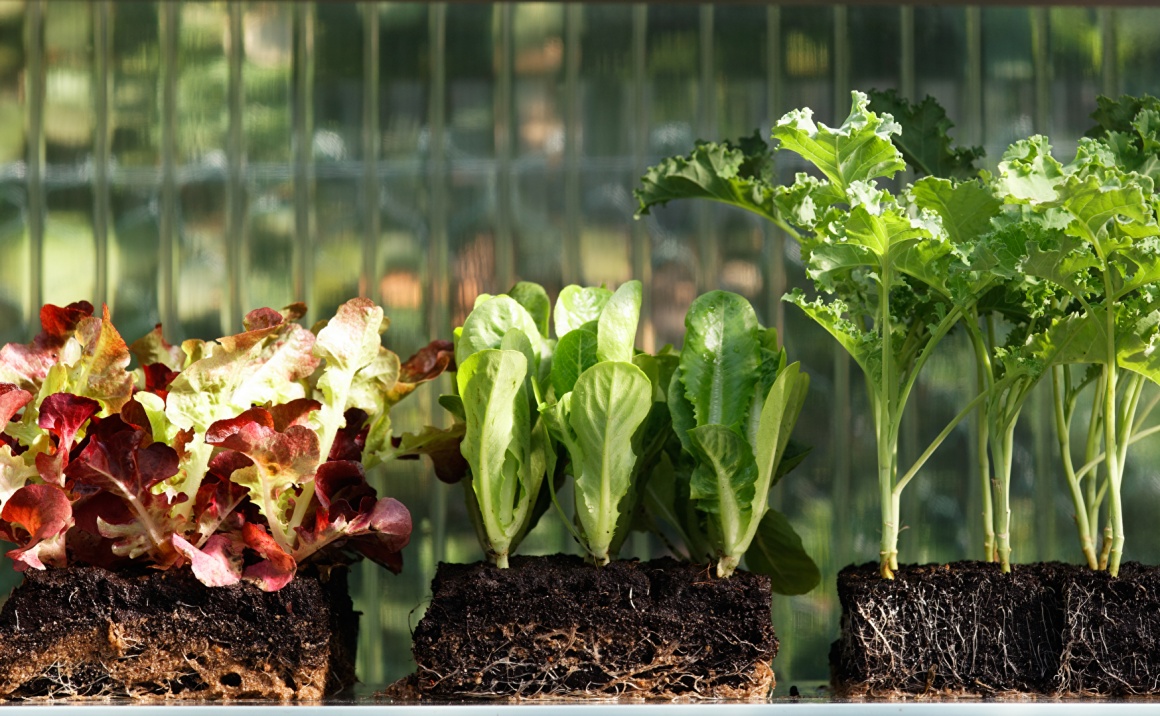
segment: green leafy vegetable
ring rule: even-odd
[[[472,485],[488,541],[489,555],[500,568],[506,567],[513,541],[523,528],[543,476],[531,474],[531,426],[525,380],[529,365],[524,353],[513,350],[487,349],[474,353],[458,366],[457,383],[466,413],[466,429],[462,444],[462,452],[471,468]]]
[[[551,437],[563,447],[567,457],[560,468],[573,477],[576,536],[596,564],[604,564],[613,558],[633,524],[638,498],[639,458],[653,445],[640,437],[653,411],[660,366],[655,362],[647,364],[652,376],[634,364],[634,346],[642,298],[641,282],[629,280],[613,293],[604,288],[564,287],[556,306],[556,322],[558,342],[551,372],[553,396],[540,407]]]
[[[632,446],[633,436],[647,417],[651,402],[652,386],[644,372],[629,362],[603,361],[591,366],[580,375],[571,391],[563,396],[552,408],[551,432],[564,446],[568,453],[575,486],[576,514],[585,546],[597,564],[605,564],[609,561],[623,512],[632,510],[634,505],[625,503],[631,492],[636,458]]]
[[[983,155],[982,147],[954,147],[948,132],[954,125],[938,102],[929,95],[920,102],[912,104],[893,89],[885,91],[869,91],[871,108],[876,112],[890,114],[899,125],[901,131],[892,139],[908,164],[921,175],[950,179],[963,180],[974,178],[978,172],[977,162]]]
[[[679,508],[660,504],[655,506],[678,516],[679,528],[695,551],[700,540],[689,536],[702,534],[717,563],[718,576],[729,577],[749,549],[769,508],[769,490],[785,471],[781,467],[792,430],[806,398],[809,380],[796,363],[786,366],[784,351],[777,347],[776,334],[760,326],[751,306],[742,296],[717,290],[695,299],[687,315],[685,344],[668,392],[669,408],[684,450],[694,461],[687,489],[691,510],[682,515]],[[810,580],[793,565],[816,568],[800,548],[791,541],[778,543],[778,570],[789,570],[794,576],[786,584],[804,584]],[[769,554],[766,560],[748,564],[751,569],[769,568]]]
[[[1034,137],[1011,146],[1000,165],[1000,184],[1007,190],[1009,202],[1027,204],[1033,213],[1062,222],[1066,237],[1039,247],[1038,260],[1029,260],[1024,267],[1028,274],[1060,285],[1079,306],[1078,312],[1057,324],[1054,341],[1063,340],[1058,334],[1065,330],[1070,343],[1059,359],[1061,363],[1095,363],[1101,365],[1098,414],[1092,418],[1102,426],[1108,505],[1107,569],[1117,575],[1124,542],[1122,491],[1123,470],[1144,378],[1156,379],[1135,339],[1141,329],[1137,316],[1150,315],[1155,276],[1152,271],[1160,229],[1156,221],[1152,178],[1122,168],[1108,143],[1090,139],[1081,139],[1075,159],[1065,167],[1053,158],[1046,138]],[[1064,395],[1057,395],[1056,423],[1064,427],[1067,410],[1060,411]],[[1083,498],[1073,474],[1067,471],[1074,501]],[[1090,564],[1093,558],[1083,533],[1091,534],[1081,526],[1081,538]],[[1090,514],[1083,503],[1077,504],[1077,519]]]

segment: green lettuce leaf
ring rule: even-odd
[[[762,518],[754,540],[745,555],[746,568],[753,572],[769,576],[773,593],[787,595],[798,595],[808,593],[821,582],[821,576],[818,567],[806,552],[800,538],[784,515],[772,508]]]
[[[596,332],[577,328],[559,339],[553,358],[550,375],[551,382],[556,396],[561,396],[572,391],[576,381],[583,372],[598,362],[597,349],[598,340]]]
[[[597,318],[597,357],[601,361],[631,362],[634,354],[634,348],[642,301],[642,286],[640,281],[633,280],[623,283],[607,302]]]
[[[569,285],[562,289],[557,300],[554,317],[557,338],[561,338],[570,332],[598,320],[605,306],[612,297],[613,292],[603,287],[583,287],[576,285]]]
[[[686,316],[685,346],[680,356],[680,373],[685,395],[693,409],[697,426],[714,424],[738,428],[745,422],[755,389],[754,382],[761,361],[761,346],[758,334],[759,325],[751,305],[743,297],[725,291],[713,291],[698,297],[691,306]]]
[[[461,450],[471,469],[472,479],[471,487],[479,506],[480,516],[496,561],[505,567],[512,542],[521,529],[530,501],[534,502],[543,474],[531,475],[531,427],[526,381],[529,366],[524,353],[513,350],[484,349],[471,354],[459,367],[456,378],[466,415],[466,425]]]
[[[631,513],[635,505],[624,504],[631,490],[637,456],[632,449],[633,437],[648,415],[651,403],[652,386],[644,372],[630,363],[607,361],[598,363],[580,375],[572,392],[554,406],[555,420],[548,424],[569,453],[575,483],[576,515],[589,549],[598,564],[607,564],[623,515]]]

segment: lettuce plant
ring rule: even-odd
[[[177,348],[164,341],[160,327],[129,347],[105,314],[96,317],[87,302],[41,310],[42,331],[29,345],[9,344],[0,349],[0,535],[21,546],[9,553],[19,569],[63,566],[70,560],[114,568],[137,560],[163,570],[190,565],[195,576],[208,586],[224,586],[247,578],[268,591],[282,588],[302,563],[337,564],[364,555],[398,572],[412,525],[407,509],[394,498],[379,498],[366,480],[363,464],[390,455],[389,408],[421,383],[433,379],[451,364],[450,346],[435,342],[404,364],[379,342],[386,323],[381,309],[365,299],[353,299],[315,333],[294,322],[305,313],[300,303],[279,311],[259,308],[246,316],[244,333],[211,341],[189,340]],[[135,353],[139,367],[128,369]]]
[[[466,494],[470,513],[488,558],[501,568],[508,566],[508,557],[543,511],[538,498],[555,453],[537,406],[548,388],[553,346],[547,338],[549,310],[546,293],[534,284],[521,283],[506,295],[480,297],[461,328],[456,329],[455,348],[458,369],[456,377],[457,396],[445,396],[444,404],[449,406],[460,422],[443,435],[461,443],[459,450],[469,469],[452,478],[467,477]],[[428,439],[428,447],[443,444],[438,440]]]
[[[641,284],[632,280],[614,292],[602,287],[566,286],[560,293],[554,311],[543,287],[523,281],[501,296],[480,295],[463,326],[456,329],[457,393],[440,398],[455,419],[453,425],[403,436],[394,453],[401,458],[431,456],[437,476],[447,482],[465,482],[469,512],[487,558],[502,569],[526,533],[544,513],[559,481],[572,474],[576,508],[574,534],[596,562],[602,564],[614,556],[627,533],[634,508],[635,434],[650,412],[652,389],[648,376],[634,364],[634,343],[641,302]],[[542,490],[546,478],[550,478],[551,490]],[[549,337],[552,325],[558,338]]]
[[[567,456],[566,471],[573,476],[576,538],[598,566],[609,563],[630,531],[637,498],[636,484],[638,454],[634,438],[645,422],[652,406],[653,386],[645,372],[632,361],[643,290],[639,281],[628,281],[614,293],[605,288],[567,287],[562,291],[556,306],[555,321],[558,340],[551,370],[552,399],[541,407],[552,437],[563,447]]]
[[[785,351],[778,346],[776,330],[761,327],[750,303],[737,294],[715,290],[696,299],[687,313],[685,341],[667,395],[674,428],[683,452],[693,461],[688,483],[689,517],[679,522],[688,543],[701,543],[717,561],[717,576],[729,577],[745,555],[754,571],[770,571],[761,566],[782,570],[790,557],[801,563],[804,552],[784,517],[769,507],[769,493],[774,484],[805,455],[796,448],[787,459],[789,439],[808,392],[809,379],[797,363],[786,365]],[[806,556],[807,567],[795,579],[806,583],[803,589],[790,588],[791,593],[807,591],[817,583],[816,568]],[[788,531],[789,540],[779,539]],[[784,580],[778,586],[786,592]]]

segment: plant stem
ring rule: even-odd
[[[895,433],[893,415],[892,386],[896,384],[892,363],[893,351],[890,317],[890,293],[892,278],[888,261],[881,266],[879,290],[879,312],[878,319],[882,348],[881,397],[878,403],[877,450],[878,472],[882,517],[882,528],[880,556],[880,570],[882,578],[893,579],[894,575],[893,566],[897,560],[898,515],[894,507],[893,493],[894,485],[894,463],[891,439]]]
[[[1011,570],[1010,562],[1011,552],[1010,527],[1011,522],[1010,491],[1014,433],[1018,412],[1008,419],[1004,416],[1006,423],[1002,425],[993,423],[992,427],[996,432],[991,439],[991,449],[995,464],[997,515],[996,544],[1001,571],[1008,574]]]
[[[976,457],[978,464],[978,480],[982,493],[984,548],[984,559],[988,562],[995,562],[995,535],[992,491],[988,447],[989,430],[985,405],[980,405],[976,413]],[[983,393],[989,390],[993,375],[987,347],[979,330],[977,315],[972,314],[966,321],[968,332],[975,352],[977,392]]]
[[[1079,536],[1081,549],[1089,567],[1094,570],[1099,568],[1090,526],[1088,510],[1080,484],[1081,476],[1077,476],[1073,464],[1071,454],[1069,426],[1065,413],[1065,397],[1061,383],[1061,371],[1068,370],[1067,366],[1052,366],[1053,401],[1057,440],[1074,508],[1074,518]]]
[[[1102,426],[1102,410],[1104,383],[1100,380],[1096,382],[1092,406],[1087,439],[1085,446],[1085,467],[1092,465],[1091,472],[1087,481],[1087,502],[1089,518],[1089,527],[1093,544],[1099,539],[1101,534],[1099,514],[1103,498],[1098,486],[1099,481],[1098,464],[1094,464],[1100,441],[1100,430]],[[1081,468],[1078,477],[1084,477],[1085,469]],[[1099,462],[1103,462],[1104,454],[1100,453]],[[1074,404],[1072,410],[1074,415]]]
[[[915,476],[934,452],[950,434],[954,428],[988,397],[988,393],[983,393],[977,396],[948,423],[939,434],[928,446],[915,462],[898,482],[894,489],[899,495],[905,487]]]
[[[1121,484],[1122,478],[1116,421],[1117,417],[1116,394],[1116,368],[1115,319],[1111,273],[1105,265],[1104,277],[1105,289],[1105,321],[1107,362],[1104,369],[1105,394],[1104,400],[1105,461],[1107,465],[1109,485],[1109,524],[1112,530],[1112,543],[1109,556],[1108,571],[1113,576],[1117,576],[1124,541],[1121,496]]]
[[[1160,401],[1160,390],[1153,395],[1153,396],[1143,411],[1139,414],[1133,427],[1133,432],[1137,432],[1142,428],[1143,424]]]

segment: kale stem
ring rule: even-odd
[[[1056,433],[1065,474],[1068,484],[1074,508],[1074,518],[1079,536],[1081,549],[1090,569],[1097,569],[1098,565],[1090,526],[1088,508],[1085,502],[1080,483],[1081,476],[1077,476],[1072,461],[1070,442],[1069,423],[1065,415],[1065,397],[1061,383],[1061,372],[1068,370],[1067,366],[1052,366],[1052,375],[1053,398]]]
[[[1007,573],[1011,571],[1010,561],[1011,553],[1010,528],[1011,521],[1010,490],[1014,432],[1018,413],[1016,412],[1005,425],[993,424],[995,431],[991,440],[991,448],[995,461],[997,516],[996,540],[998,556],[1002,572]]]
[[[1105,392],[1104,403],[1105,459],[1107,467],[1109,486],[1109,523],[1112,530],[1112,543],[1109,558],[1108,571],[1113,576],[1117,576],[1124,541],[1121,499],[1120,495],[1122,478],[1116,421],[1117,417],[1116,394],[1116,368],[1115,316],[1110,268],[1105,262],[1104,270],[1105,298],[1104,304],[1107,362],[1104,371]]]
[[[1087,483],[1087,502],[1089,513],[1089,525],[1093,543],[1098,540],[1101,532],[1099,514],[1103,499],[1102,492],[1099,492],[1099,468],[1098,463],[1103,461],[1104,456],[1102,452],[1096,462],[1096,454],[1099,449],[1100,437],[1100,430],[1102,423],[1102,407],[1104,385],[1103,381],[1096,381],[1095,389],[1089,422],[1088,436],[1085,446],[1085,462],[1092,465],[1090,476]],[[1074,415],[1074,401],[1078,396],[1078,389],[1073,400],[1072,410]],[[1079,477],[1084,477],[1084,469],[1080,469]]]
[[[982,491],[984,546],[985,562],[995,562],[995,539],[993,502],[988,447],[989,432],[986,405],[979,405],[976,415],[976,457],[978,464],[978,473],[977,478]],[[972,315],[967,319],[966,324],[976,358],[976,379],[978,392],[983,393],[990,389],[993,378],[993,370],[990,361],[987,347],[979,330],[977,313],[972,309]],[[988,315],[988,334],[993,335],[990,317]]]
[[[903,477],[899,479],[894,489],[895,494],[900,494],[905,487],[915,476],[934,452],[950,434],[959,423],[963,420],[988,397],[989,393],[984,392],[977,396],[947,424],[937,437],[932,441]]]
[[[891,441],[896,435],[893,412],[896,407],[892,400],[897,384],[892,363],[893,351],[890,318],[890,294],[892,278],[888,261],[883,261],[880,274],[878,319],[881,342],[882,369],[880,388],[882,394],[878,401],[877,449],[878,471],[882,516],[882,528],[880,556],[880,569],[882,578],[892,579],[894,575],[892,566],[897,560],[898,515],[892,497],[894,486],[894,461]]]
[[[1144,423],[1150,415],[1153,410],[1160,402],[1160,391],[1157,391],[1153,396],[1142,412],[1139,414],[1133,427],[1133,433],[1140,431]]]

